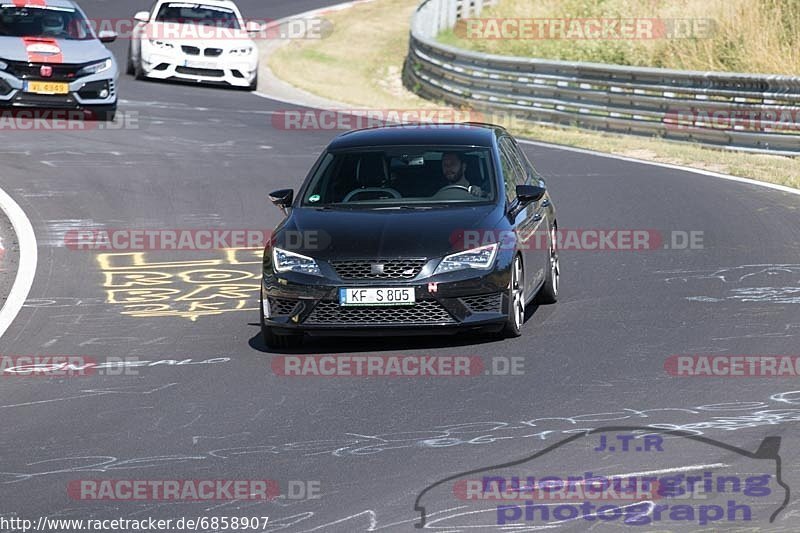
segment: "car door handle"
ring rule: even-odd
[[[534,214],[533,220],[536,222],[542,220],[543,216],[542,214],[537,212],[537,213]]]
[[[542,201],[541,206],[543,208],[549,207],[551,204],[551,203],[548,199]]]

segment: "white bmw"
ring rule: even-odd
[[[203,2],[185,2],[170,0],[157,0],[150,12],[142,11],[135,15],[136,22],[128,55],[127,72],[139,79],[181,80],[199,83],[219,84],[253,90],[257,88],[259,59],[258,49],[252,37],[263,29],[263,25],[252,21],[245,24],[240,11],[232,0],[207,0]]]

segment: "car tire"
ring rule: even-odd
[[[264,320],[263,311],[263,294],[261,297],[261,304],[259,310],[261,330],[264,343],[268,348],[281,350],[288,349],[295,349],[301,347],[303,342],[303,334],[285,334],[283,335],[275,333],[274,328],[266,325]]]
[[[517,255],[512,262],[511,271],[511,278],[508,296],[508,312],[507,319],[502,331],[502,335],[507,338],[519,337],[521,334],[521,330],[525,315],[524,275],[524,271],[521,257]]]
[[[550,304],[557,303],[560,280],[560,265],[557,244],[557,229],[554,225],[550,231],[550,236],[548,246],[549,253],[548,260],[548,267],[544,282],[537,295],[535,301],[536,304]]]
[[[132,76],[136,74],[135,66],[133,61],[132,44],[129,44],[126,67],[126,74]]]
[[[134,76],[136,80],[144,81],[146,77],[142,66],[141,57],[136,61],[135,61],[133,66],[134,68]]]
[[[117,105],[115,104],[108,106],[90,106],[86,108],[87,113],[85,120],[91,121],[110,122],[115,119],[117,109]]]

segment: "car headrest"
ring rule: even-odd
[[[479,156],[469,155],[462,155],[462,158],[466,165],[465,176],[470,183],[477,185],[481,185],[483,181],[483,177],[481,171],[481,164]]]
[[[360,159],[357,168],[357,178],[360,185],[367,187],[374,187],[383,185],[388,179],[385,161],[381,153],[367,154]]]

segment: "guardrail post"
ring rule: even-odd
[[[471,0],[460,0],[460,10],[458,18],[469,18],[472,13],[471,4]]]
[[[457,20],[457,10],[458,6],[457,1],[459,0],[447,0],[446,25],[446,29],[451,29],[455,27]]]

